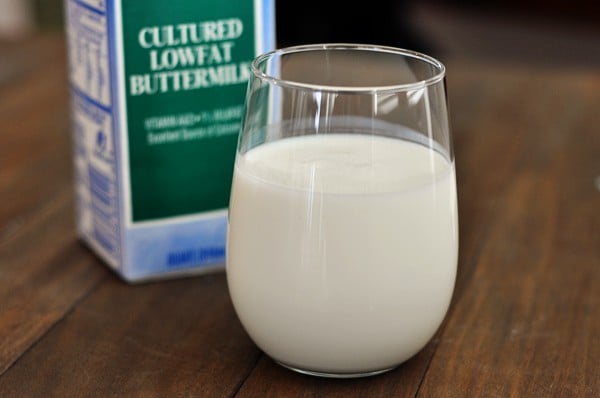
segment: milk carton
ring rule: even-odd
[[[180,276],[222,269],[224,264],[228,201],[237,139],[243,111],[243,102],[252,59],[258,54],[273,49],[275,44],[274,0],[65,0],[66,31],[68,48],[78,235],[125,280],[131,282],[157,278]]]

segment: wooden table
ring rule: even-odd
[[[447,59],[449,91],[459,187],[460,240],[459,269],[455,293],[448,316],[433,340],[417,355],[394,371],[375,377],[350,380],[322,379],[299,375],[277,365],[259,351],[244,332],[232,308],[223,272],[175,280],[129,285],[120,280],[75,237],[68,89],[62,36],[52,35],[0,47],[0,397],[543,397],[600,397],[600,74],[598,70],[536,69]]]

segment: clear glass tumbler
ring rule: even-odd
[[[253,62],[246,100],[245,115],[237,149],[230,203],[226,274],[233,305],[242,325],[258,347],[281,365],[302,373],[331,377],[361,377],[386,372],[412,357],[429,342],[445,318],[454,291],[458,252],[458,224],[455,170],[446,98],[444,65],[430,56],[401,49],[378,46],[346,44],[321,44],[284,48],[258,56]]]

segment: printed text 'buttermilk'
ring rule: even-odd
[[[133,74],[129,76],[129,91],[131,95],[149,95],[174,91],[183,91],[242,83],[248,80],[250,73],[250,62],[232,63],[236,40],[242,36],[244,29],[242,20],[235,18],[212,21],[173,25],[145,27],[139,30],[138,39],[139,46],[148,51],[148,63],[151,73]]]

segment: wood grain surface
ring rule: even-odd
[[[420,353],[393,371],[374,377],[349,380],[325,379],[296,374],[274,363],[254,345],[243,330],[233,310],[223,272],[130,286],[117,277],[75,237],[69,105],[65,47],[62,36],[49,34],[20,43],[0,44],[0,235],[0,397],[600,397],[600,70],[528,68],[448,60],[448,89],[456,158],[459,199],[460,247],[456,288],[449,312],[437,334]]]

